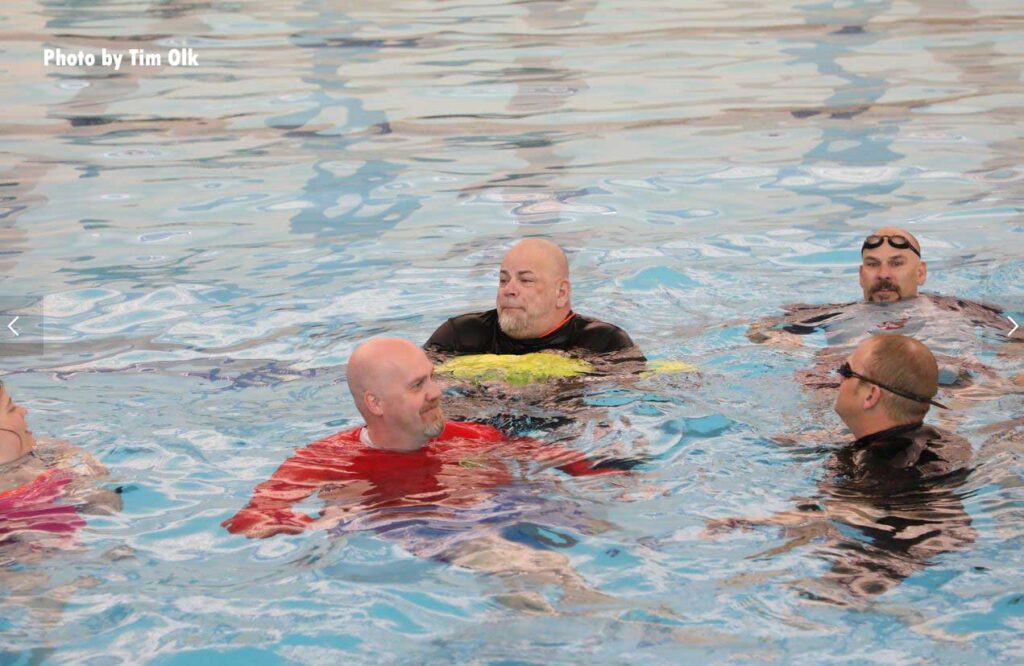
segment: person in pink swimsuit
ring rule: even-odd
[[[46,441],[41,447],[26,422],[27,409],[15,402],[5,386],[0,381],[0,559],[18,558],[6,547],[16,543],[29,544],[34,552],[45,545],[61,546],[86,523],[79,512],[107,512],[120,509],[120,496],[115,492],[95,487],[88,478],[106,473],[105,468],[92,457],[67,443]]]

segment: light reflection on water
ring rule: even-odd
[[[942,418],[972,440],[980,465],[960,492],[979,537],[966,552],[946,554],[887,594],[849,609],[807,602],[792,582],[821,578],[829,564],[810,547],[747,560],[784,542],[777,530],[763,529],[703,540],[704,519],[788,510],[794,496],[812,496],[825,454],[816,444],[841,435],[827,396],[800,391],[793,377],[814,362],[814,349],[781,350],[749,344],[746,324],[787,304],[856,301],[856,255],[864,233],[886,222],[909,226],[923,240],[933,291],[989,301],[1021,314],[1020,8],[1011,2],[785,4],[691,8],[669,3],[541,2],[370,7],[312,1],[287,5],[249,4],[240,13],[207,3],[83,7],[67,3],[21,4],[0,11],[16,35],[5,54],[4,199],[0,203],[0,275],[17,312],[45,314],[46,352],[4,357],[9,383],[30,408],[33,430],[69,439],[96,453],[127,489],[123,514],[91,519],[82,552],[61,554],[29,591],[72,589],[54,628],[11,603],[0,605],[3,644],[17,653],[56,642],[55,661],[181,659],[217,654],[223,659],[427,661],[507,658],[562,662],[568,653],[611,662],[630,652],[661,661],[732,659],[804,661],[949,658],[980,661],[1020,658],[1021,519],[1020,440],[999,424],[1022,413],[1019,392],[983,400]],[[656,461],[627,481],[561,480],[556,494],[616,526],[563,550],[589,584],[620,599],[615,604],[542,618],[513,613],[492,602],[501,585],[485,576],[416,557],[373,535],[283,537],[255,544],[230,537],[218,527],[295,446],[358,422],[344,383],[344,363],[356,342],[369,335],[396,334],[421,342],[448,315],[488,307],[503,248],[522,235],[548,235],[571,250],[577,309],[623,325],[651,357],[686,359],[703,369],[698,381],[657,375],[626,387],[590,388],[612,428],[602,440],[589,417],[570,432],[580,448],[645,446]],[[199,69],[43,70],[38,63],[43,42],[69,49],[192,46],[201,54]],[[1001,343],[982,337],[972,353],[1006,376],[1020,366]]]

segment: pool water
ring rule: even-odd
[[[953,398],[956,410],[929,417],[972,441],[976,468],[953,493],[975,534],[965,546],[929,557],[883,595],[845,595],[827,582],[837,552],[869,542],[848,527],[792,545],[793,535],[768,526],[708,535],[709,519],[770,516],[816,496],[829,446],[845,438],[827,390],[805,391],[797,379],[829,341],[815,334],[801,348],[752,344],[748,325],[790,303],[855,302],[860,241],[878,225],[904,226],[919,236],[929,268],[928,290],[996,304],[1024,322],[1023,7],[1010,0],[677,3],[585,0],[517,2],[73,2],[8,2],[0,11],[3,34],[0,235],[0,313],[20,317],[21,337],[1,339],[4,378],[37,434],[68,440],[99,457],[124,492],[121,513],[89,517],[76,548],[7,566],[0,608],[0,661],[7,663],[691,663],[1018,663],[1024,659],[1024,495],[1019,345],[996,331],[967,327],[937,338],[938,351],[986,364],[996,376]],[[250,542],[219,527],[297,446],[360,423],[345,384],[345,363],[354,346],[370,335],[400,335],[421,344],[447,316],[491,307],[500,257],[515,239],[549,237],[570,251],[576,310],[622,325],[650,358],[692,362],[701,372],[587,383],[573,388],[578,418],[549,437],[588,453],[643,453],[651,461],[628,476],[572,478],[530,469],[505,497],[540,509],[528,519],[480,517],[523,542],[563,555],[587,586],[611,598],[600,603],[565,604],[557,585],[522,583],[556,612],[527,612],[499,602],[508,580],[425,556],[370,530],[335,530]],[[194,50],[198,67],[44,66],[43,49]],[[524,413],[536,407],[514,391],[501,394]]]

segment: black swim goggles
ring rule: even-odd
[[[932,399],[909,392],[894,388],[866,377],[852,370],[849,362],[845,362],[835,370],[839,375],[845,379],[854,378],[854,377],[888,391],[896,395],[916,402],[930,404],[943,409],[950,409]]]
[[[909,249],[913,252],[920,258],[922,253],[915,247],[908,238],[902,235],[869,235],[864,241],[862,247],[862,254],[865,250],[874,249],[881,246],[883,242],[887,242],[892,247],[896,249]]]

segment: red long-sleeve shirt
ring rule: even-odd
[[[338,433],[301,448],[278,468],[269,480],[259,485],[247,506],[222,524],[232,533],[243,533],[251,537],[266,537],[281,533],[299,533],[316,519],[291,507],[316,493],[327,499],[332,495],[357,493],[359,508],[373,509],[414,506],[462,507],[475,505],[487,489],[509,484],[515,479],[513,463],[536,463],[555,467],[574,476],[617,472],[613,469],[596,469],[579,453],[526,438],[509,439],[489,425],[447,421],[442,433],[420,449],[409,452],[388,451],[367,446],[360,441],[361,427]]]

